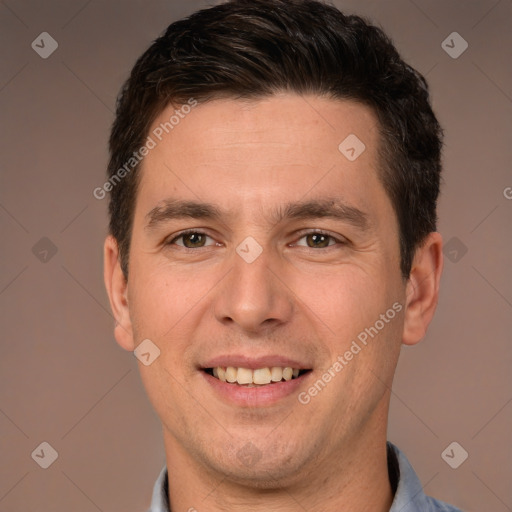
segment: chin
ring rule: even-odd
[[[298,482],[308,474],[305,470],[306,462],[314,457],[307,457],[300,448],[305,449],[300,443],[272,443],[262,447],[265,440],[261,442],[254,441],[238,442],[235,446],[232,442],[221,457],[218,453],[212,454],[208,459],[207,464],[214,473],[224,475],[227,480],[235,484],[248,488],[272,490],[286,487]]]
[[[301,480],[301,472],[299,468],[293,468],[288,464],[285,463],[276,465],[264,467],[255,467],[249,468],[240,464],[237,466],[232,466],[216,469],[225,476],[227,480],[239,486],[261,490],[276,490],[291,486],[295,483]]]

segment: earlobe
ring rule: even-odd
[[[120,263],[118,244],[114,237],[110,235],[105,239],[104,250],[104,280],[111,307],[116,323],[114,333],[117,343],[126,350],[131,351],[135,349],[127,296],[128,296],[128,284],[122,271]]]
[[[440,280],[443,268],[442,237],[438,232],[432,232],[428,236],[423,245],[417,249],[414,257],[406,290],[406,301],[403,337],[402,342],[407,345],[413,345],[420,341],[426,334],[428,326],[432,319],[438,302]]]

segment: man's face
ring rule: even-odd
[[[405,287],[401,277],[397,219],[378,176],[378,126],[371,109],[353,102],[289,95],[275,96],[258,101],[218,100],[197,106],[158,142],[144,159],[132,232],[127,295],[134,347],[147,338],[159,348],[161,354],[150,366],[139,365],[148,394],[163,423],[166,446],[182,461],[234,479],[268,486],[268,480],[294,481],[322,464],[332,471],[341,450],[347,452],[372,433],[385,431],[389,390],[402,338],[403,317],[395,303],[404,305]],[[232,374],[244,381],[253,369],[263,381],[286,366],[301,370],[297,379],[249,387],[220,380],[211,373],[217,374],[227,367],[244,368]],[[169,106],[156,120],[150,132],[171,117],[176,108]],[[364,152],[353,137],[339,150],[338,145],[353,133],[365,146]],[[361,343],[361,332],[367,332],[367,344]],[[385,314],[395,304],[396,315]],[[343,357],[352,348],[353,357]]]

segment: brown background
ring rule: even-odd
[[[0,192],[1,263],[0,270],[1,357],[0,420],[0,512],[87,512],[91,511],[142,512],[148,506],[153,482],[164,463],[159,422],[144,396],[133,356],[119,349],[112,336],[113,323],[102,281],[102,243],[106,230],[106,201],[95,200],[91,191],[104,182],[106,144],[117,92],[136,58],[170,22],[208,4],[202,1],[9,1],[0,3],[0,104],[3,116],[0,140],[1,175]],[[339,1],[335,4],[347,11],[370,16],[389,33],[405,58],[427,76],[432,88],[434,107],[446,132],[444,184],[440,205],[440,229],[447,242],[456,236],[446,263],[438,312],[425,340],[417,346],[404,349],[395,380],[390,415],[389,439],[404,449],[429,493],[469,511],[504,512],[512,509],[512,448],[511,437],[512,403],[511,364],[512,301],[511,244],[512,203],[503,192],[512,185],[510,140],[512,112],[512,4],[511,0],[449,1]],[[41,441],[48,441],[60,454],[54,464],[44,471],[30,456]],[[454,440],[468,450],[469,458],[456,470],[449,468],[440,454]],[[42,59],[30,45],[43,30],[51,34],[60,46],[48,59]],[[440,45],[455,30],[469,42],[469,49],[455,60]],[[32,250],[42,237],[48,237],[58,250],[41,261],[46,242]],[[198,503],[198,511],[208,510],[208,501]]]

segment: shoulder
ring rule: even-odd
[[[461,509],[449,504],[426,495],[426,500],[429,506],[428,512],[462,512]]]
[[[423,488],[412,466],[404,454],[395,446],[388,442],[388,470],[390,466],[389,457],[390,452],[395,455],[398,466],[398,484],[390,512],[463,512],[454,506],[441,501],[429,496],[425,495]]]

